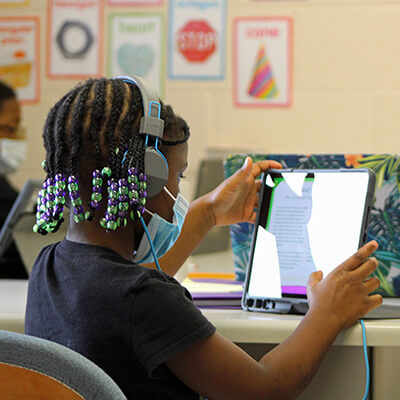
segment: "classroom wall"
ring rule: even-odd
[[[370,0],[312,0],[274,1],[228,0],[226,67],[226,78],[221,81],[171,81],[166,78],[165,91],[165,101],[171,104],[189,123],[191,129],[188,180],[182,184],[184,194],[191,197],[196,176],[196,169],[199,159],[208,154],[251,151],[282,153],[293,152],[351,152],[358,153],[381,152],[400,152],[400,1]],[[262,109],[236,108],[233,104],[232,47],[232,19],[239,16],[289,16],[293,18],[293,99],[291,107]],[[41,131],[47,111],[62,94],[74,85],[76,81],[52,79],[47,78],[45,72],[46,0],[31,0],[28,7],[0,9],[1,16],[35,15],[40,17],[41,27],[41,103],[23,106],[23,123],[28,129],[29,150],[27,159],[22,169],[11,178],[18,187],[29,177],[43,177],[40,164],[44,156],[41,137]],[[168,1],[164,0],[164,6],[141,8],[105,6],[105,13],[125,11],[163,11],[168,14]]]

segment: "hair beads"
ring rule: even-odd
[[[139,198],[138,190],[138,185],[137,168],[129,168],[128,171],[128,190],[129,203],[132,207],[133,209],[130,214],[131,219],[133,220],[136,218],[137,214],[136,214],[139,203],[138,197]]]
[[[71,207],[74,213],[73,218],[76,224],[86,219],[90,221],[94,218],[94,211],[100,208],[102,197],[102,191],[103,179],[107,179],[107,186],[108,196],[106,214],[100,221],[100,225],[108,231],[113,231],[120,227],[126,227],[128,222],[129,208],[132,207],[130,215],[132,219],[140,218],[145,210],[147,191],[146,175],[138,172],[136,167],[128,169],[128,178],[121,178],[117,181],[111,177],[113,171],[108,167],[104,167],[102,171],[94,170],[92,174],[92,191],[89,204],[90,211],[84,212],[78,186],[78,178],[71,174],[66,181],[64,174],[57,174],[54,178],[48,177],[44,182],[38,194],[37,207],[37,222],[34,227],[34,231],[44,234],[55,232],[63,221],[63,212],[66,201],[66,189],[68,189]]]
[[[119,202],[118,207],[118,217],[117,221],[118,227],[126,227],[127,223],[127,219],[129,206],[129,199],[128,192],[129,194],[128,184],[128,180],[123,178],[118,180],[118,191],[119,195],[118,202]]]
[[[136,220],[141,217],[145,210],[148,188],[145,175],[145,139],[140,133],[140,122],[143,111],[142,97],[138,87],[119,80],[102,78],[88,80],[66,93],[52,108],[47,116],[43,132],[43,137],[47,160],[42,163],[47,178],[38,194],[35,231],[43,234],[56,231],[63,221],[63,212],[66,201],[70,203],[72,216],[76,223],[86,220],[91,221],[102,205],[106,210],[104,217],[100,219],[101,226],[110,231],[127,225],[129,216]],[[175,115],[171,107],[162,104],[161,116],[165,123],[164,136],[161,144],[166,154],[169,147],[186,142],[189,136],[189,129],[184,120]],[[78,182],[86,182],[86,177],[90,177],[92,185],[79,195]],[[87,204],[84,212],[82,200]],[[105,191],[106,185],[110,192]]]
[[[89,204],[90,211],[87,211],[85,215],[85,219],[89,221],[92,221],[94,217],[94,212],[100,207],[100,203],[102,199],[102,189],[103,181],[102,176],[100,171],[96,169],[96,170],[93,171],[92,176],[92,191],[91,198]]]
[[[85,219],[84,214],[84,210],[82,205],[82,201],[79,195],[78,188],[78,181],[76,177],[72,175],[68,177],[68,186],[70,201],[74,211],[74,217],[73,217],[75,222],[78,223],[84,220]]]
[[[146,175],[142,173],[140,173],[139,176],[139,181],[138,185],[139,193],[139,210],[140,216],[144,214],[147,194],[146,188],[147,190]]]
[[[117,223],[118,201],[118,185],[114,178],[108,179],[108,205],[107,210],[105,216],[107,222],[106,226],[107,230],[114,230],[118,227]]]
[[[54,193],[54,188],[53,184],[54,182],[53,178],[48,178],[46,181],[46,192],[45,196],[46,202],[45,204],[46,208],[45,214],[44,216],[46,221],[50,223],[53,215],[54,210],[53,209],[55,196]]]
[[[57,174],[55,177],[54,203],[54,209],[53,216],[56,220],[60,220],[61,219],[63,215],[63,211],[65,203],[65,196],[66,194],[65,189],[66,187],[65,178],[63,174]]]
[[[44,235],[48,233],[48,221],[46,204],[47,200],[46,198],[47,190],[47,179],[42,185],[42,189],[38,193],[37,206],[36,219],[36,223],[33,227],[33,231],[40,233]]]
[[[38,194],[36,217],[37,221],[33,228],[34,232],[38,232],[44,235],[50,232],[56,232],[63,221],[63,209],[65,202],[65,177],[61,174],[57,174],[54,179],[49,176],[44,182],[41,189]]]

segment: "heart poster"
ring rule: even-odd
[[[123,14],[111,14],[109,18],[109,25],[108,30],[109,34],[108,47],[108,72],[109,76],[123,75],[137,75],[143,77],[158,89],[161,96],[163,92],[163,39],[162,35],[163,29],[163,19],[162,15],[157,13],[151,14],[133,14],[125,13]]]

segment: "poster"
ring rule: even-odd
[[[169,78],[174,79],[193,79],[218,80],[224,78],[225,71],[226,11],[226,0],[201,1],[183,0],[170,0],[169,5]]]
[[[74,79],[100,76],[102,73],[102,34],[103,0],[48,0],[48,36],[47,73],[50,78],[70,78]]]
[[[109,20],[108,33],[109,31],[107,63],[108,62],[108,76],[125,75],[137,75],[143,77],[159,90],[160,96],[163,92],[163,19],[162,15],[157,13],[145,14],[122,13],[120,14],[110,14]]]
[[[256,18],[237,18],[234,22],[234,101],[236,106],[263,107],[289,107],[291,103],[292,79],[292,20],[288,17],[272,17]]]
[[[143,6],[160,5],[162,4],[162,0],[108,0],[108,5],[125,6]]]
[[[22,6],[26,6],[29,4],[29,0],[0,0],[0,7],[9,7]]]
[[[39,19],[35,17],[22,17],[20,18],[0,18],[0,79],[6,82],[14,88],[17,92],[18,98],[23,102],[35,102],[39,101],[39,33]]]

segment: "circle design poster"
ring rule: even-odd
[[[47,71],[48,76],[52,78],[69,78],[73,79],[100,76],[102,73],[102,34],[103,0],[48,0],[48,48]]]

